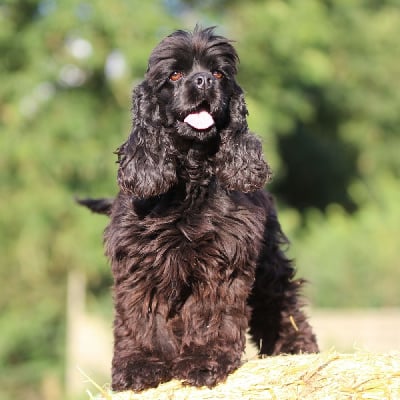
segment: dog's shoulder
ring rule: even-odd
[[[274,198],[271,193],[263,189],[260,189],[255,191],[246,193],[235,191],[230,192],[230,196],[235,203],[253,208],[253,207],[260,208],[264,210],[268,213],[268,211],[275,208],[275,203]]]

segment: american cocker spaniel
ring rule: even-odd
[[[191,385],[212,387],[240,366],[247,329],[262,355],[318,351],[315,337],[303,311],[299,293],[303,280],[294,280],[295,268],[283,252],[288,242],[280,228],[272,197],[262,189],[270,177],[270,170],[263,158],[261,143],[249,130],[246,119],[247,113],[243,92],[235,80],[238,56],[230,41],[214,33],[214,28],[203,29],[196,27],[193,32],[177,31],[164,39],[151,53],[145,79],[133,91],[133,126],[129,137],[117,151],[119,160],[118,181],[120,191],[115,200],[84,200],[80,202],[95,211],[109,214],[111,220],[105,232],[106,253],[111,262],[114,281],[114,355],[112,365],[112,389],[118,391],[132,389],[137,391],[156,386],[175,377]]]

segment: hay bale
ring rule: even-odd
[[[161,385],[157,388],[144,391],[140,393],[126,392],[113,394],[105,389],[97,396],[90,398],[98,400],[201,400],[229,399],[252,400],[284,400],[305,399],[309,400],[352,399],[400,399],[400,351],[387,354],[373,354],[365,352],[358,352],[354,354],[341,354],[333,352],[319,354],[269,357],[246,362],[234,373],[229,376],[225,383],[221,383],[212,389],[184,386],[178,381],[171,381]]]

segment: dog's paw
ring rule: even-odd
[[[174,378],[181,379],[186,384],[196,386],[203,386],[212,387],[226,379],[229,374],[239,367],[241,360],[233,361],[224,355],[213,357],[206,354],[204,355],[188,356],[179,360],[174,364],[173,373]]]
[[[157,387],[160,383],[165,382],[171,379],[171,368],[166,362],[142,359],[138,360],[127,361],[122,368],[114,367],[112,379],[112,391],[123,391],[127,390],[140,391],[150,388]]]

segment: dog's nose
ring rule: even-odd
[[[193,80],[194,83],[197,88],[205,90],[210,89],[213,85],[214,79],[211,73],[198,73],[194,75]]]

